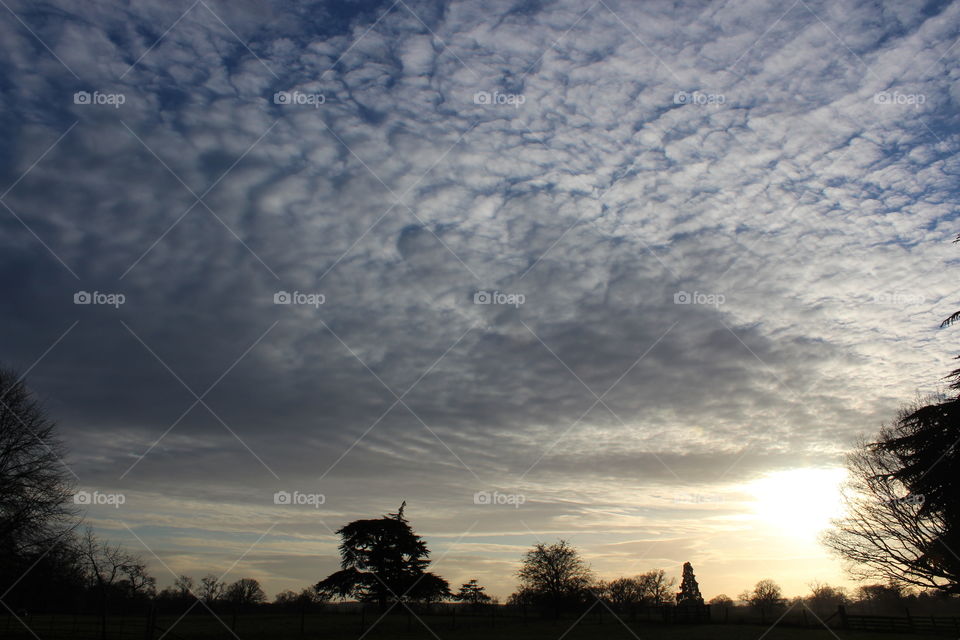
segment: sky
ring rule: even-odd
[[[59,424],[82,513],[99,534],[142,554],[162,586],[179,574],[257,578],[270,594],[315,583],[338,567],[335,530],[353,519],[393,512],[406,499],[406,515],[432,551],[433,569],[455,585],[475,577],[500,599],[514,591],[520,555],[534,543],[567,539],[605,579],[660,568],[678,579],[683,561],[692,562],[704,595],[735,594],[768,577],[793,596],[815,580],[845,584],[842,566],[816,539],[836,510],[845,450],[895,416],[898,406],[941,388],[958,338],[938,323],[956,308],[958,134],[960,5],[943,2],[785,2],[471,1],[271,2],[204,0],[86,2],[3,0],[0,12],[0,281],[0,362],[21,372]]]

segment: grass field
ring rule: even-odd
[[[811,627],[807,628],[736,624],[670,625],[652,622],[625,622],[608,615],[556,620],[533,619],[470,617],[389,615],[381,619],[369,613],[362,618],[359,614],[315,614],[304,617],[302,635],[300,616],[264,613],[238,616],[232,634],[229,629],[234,622],[229,615],[221,617],[221,622],[205,612],[190,615],[178,621],[176,616],[159,616],[153,639],[186,640],[212,639],[271,640],[378,640],[393,639],[416,640],[590,640],[812,640],[893,640],[899,638],[918,638],[922,636],[887,633],[877,634]],[[9,615],[6,620],[0,620],[0,636],[13,639],[54,640],[76,638],[94,640],[99,637],[98,620],[92,616],[35,616],[25,620],[31,631]],[[144,617],[131,617],[123,620],[113,619],[108,628],[108,638],[115,640],[140,640],[146,638]]]

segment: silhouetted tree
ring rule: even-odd
[[[680,589],[676,596],[677,605],[703,605],[704,602],[690,562],[684,562],[682,570],[682,577]]]
[[[827,615],[832,612],[837,610],[838,605],[846,604],[849,600],[846,590],[842,587],[834,587],[828,584],[818,582],[814,582],[809,585],[811,592],[809,596],[805,599],[807,604],[813,611],[819,615]]]
[[[80,563],[84,570],[90,585],[99,594],[100,608],[100,634],[103,639],[107,638],[106,625],[109,598],[114,593],[121,594],[125,585],[127,589],[134,588],[151,592],[155,584],[155,580],[147,575],[145,563],[140,557],[125,550],[120,546],[98,540],[89,526],[79,542],[77,551]]]
[[[749,604],[760,612],[762,620],[766,621],[767,614],[786,605],[786,601],[783,597],[781,588],[772,580],[768,579],[764,579],[757,582],[752,591],[747,591],[741,594],[740,598]]]
[[[226,587],[225,594],[225,598],[233,604],[238,609],[243,609],[255,605],[260,604],[266,601],[266,595],[257,580],[252,578],[242,578]]]
[[[413,531],[404,515],[405,501],[396,513],[379,518],[353,521],[336,531],[340,538],[341,569],[318,583],[315,588],[317,592],[328,596],[353,597],[363,602],[377,602],[381,611],[386,611],[388,603],[410,601],[431,602],[450,597],[449,584],[443,579],[425,570],[429,563],[429,551],[423,539]]]
[[[304,588],[299,591],[289,589],[282,591],[275,596],[274,604],[285,606],[298,607],[304,604],[318,604],[326,601],[313,588]]]
[[[485,593],[484,587],[480,586],[477,579],[472,579],[461,585],[458,592],[452,596],[454,600],[464,603],[476,606],[485,604],[491,602],[491,597]]]
[[[734,606],[734,601],[730,597],[725,594],[720,594],[710,599],[709,604],[720,609],[730,608]]]
[[[199,598],[209,605],[211,605],[219,600],[223,597],[227,585],[214,574],[207,574],[201,579],[197,594]]]
[[[874,579],[936,589],[946,593],[960,593],[960,558],[956,557],[959,505],[953,478],[935,479],[941,472],[924,473],[940,467],[955,471],[948,433],[957,428],[960,411],[956,401],[934,403],[901,411],[895,425],[881,430],[878,441],[873,443],[862,442],[847,457],[849,481],[843,491],[847,512],[823,537],[823,543],[846,561],[848,570],[858,580]]]
[[[890,480],[901,483],[912,496],[922,497],[918,516],[930,524],[936,523],[936,539],[925,548],[916,568],[937,579],[939,589],[949,593],[960,593],[960,559],[956,554],[960,546],[960,455],[956,446],[960,439],[960,399],[944,399],[916,408],[911,412],[902,414],[894,427],[886,432],[881,440],[874,445],[881,454],[889,454],[897,460],[897,468],[889,473]]]
[[[507,605],[524,607],[536,604],[536,595],[530,589],[521,587],[515,592],[509,595],[506,601]]]
[[[72,476],[62,460],[65,454],[63,447],[55,432],[55,425],[41,404],[13,371],[0,368],[0,580],[1,594],[13,580],[21,577],[25,558],[32,554],[45,552],[75,524],[75,510],[71,503],[73,494]]]
[[[671,592],[675,584],[675,578],[667,578],[665,571],[661,569],[646,572],[637,576],[644,603],[647,604],[658,605],[669,601]]]
[[[185,575],[181,575],[174,579],[173,587],[177,594],[180,598],[193,600],[194,595],[194,589],[195,585],[194,580],[192,577]]]
[[[614,610],[622,612],[629,611],[643,602],[644,594],[640,583],[637,578],[622,577],[601,584],[601,595],[610,605]]]
[[[563,539],[552,545],[538,544],[524,555],[518,574],[521,583],[520,592],[524,593],[536,603],[549,606],[557,617],[563,607],[582,604],[589,594],[588,589],[594,581],[592,572],[576,550]]]
[[[904,585],[896,583],[877,583],[861,585],[856,589],[856,600],[858,604],[866,605],[870,611],[884,612],[901,610],[902,606],[912,593]]]

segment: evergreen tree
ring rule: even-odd
[[[477,579],[473,579],[461,585],[458,593],[453,596],[453,599],[467,604],[476,605],[480,605],[485,604],[491,601],[491,597],[485,593],[484,587],[479,585]]]
[[[339,547],[342,568],[317,584],[315,590],[324,596],[354,597],[363,602],[377,602],[382,612],[386,610],[388,602],[423,601],[435,601],[450,597],[449,584],[442,578],[426,571],[429,552],[423,539],[413,531],[404,515],[405,501],[397,512],[375,519],[357,520],[346,525],[337,531],[342,540]]]
[[[676,595],[677,605],[703,605],[704,602],[690,562],[685,562],[683,566],[680,590]]]

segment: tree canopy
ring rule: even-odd
[[[315,588],[320,594],[343,598],[352,597],[362,602],[377,602],[383,611],[389,602],[422,601],[435,601],[450,597],[449,585],[446,580],[425,570],[429,563],[429,551],[423,539],[413,531],[404,515],[405,501],[397,512],[374,519],[355,520],[336,531],[340,538],[341,569],[318,583]]]
[[[477,579],[472,579],[461,585],[458,592],[452,597],[457,601],[473,605],[480,605],[488,603],[493,599],[489,595],[485,593],[485,588],[479,584]]]
[[[518,574],[520,581],[520,595],[531,603],[549,605],[557,615],[563,607],[578,604],[584,600],[594,579],[592,571],[574,548],[566,541],[560,539],[557,543],[550,545],[539,543],[525,553]]]

